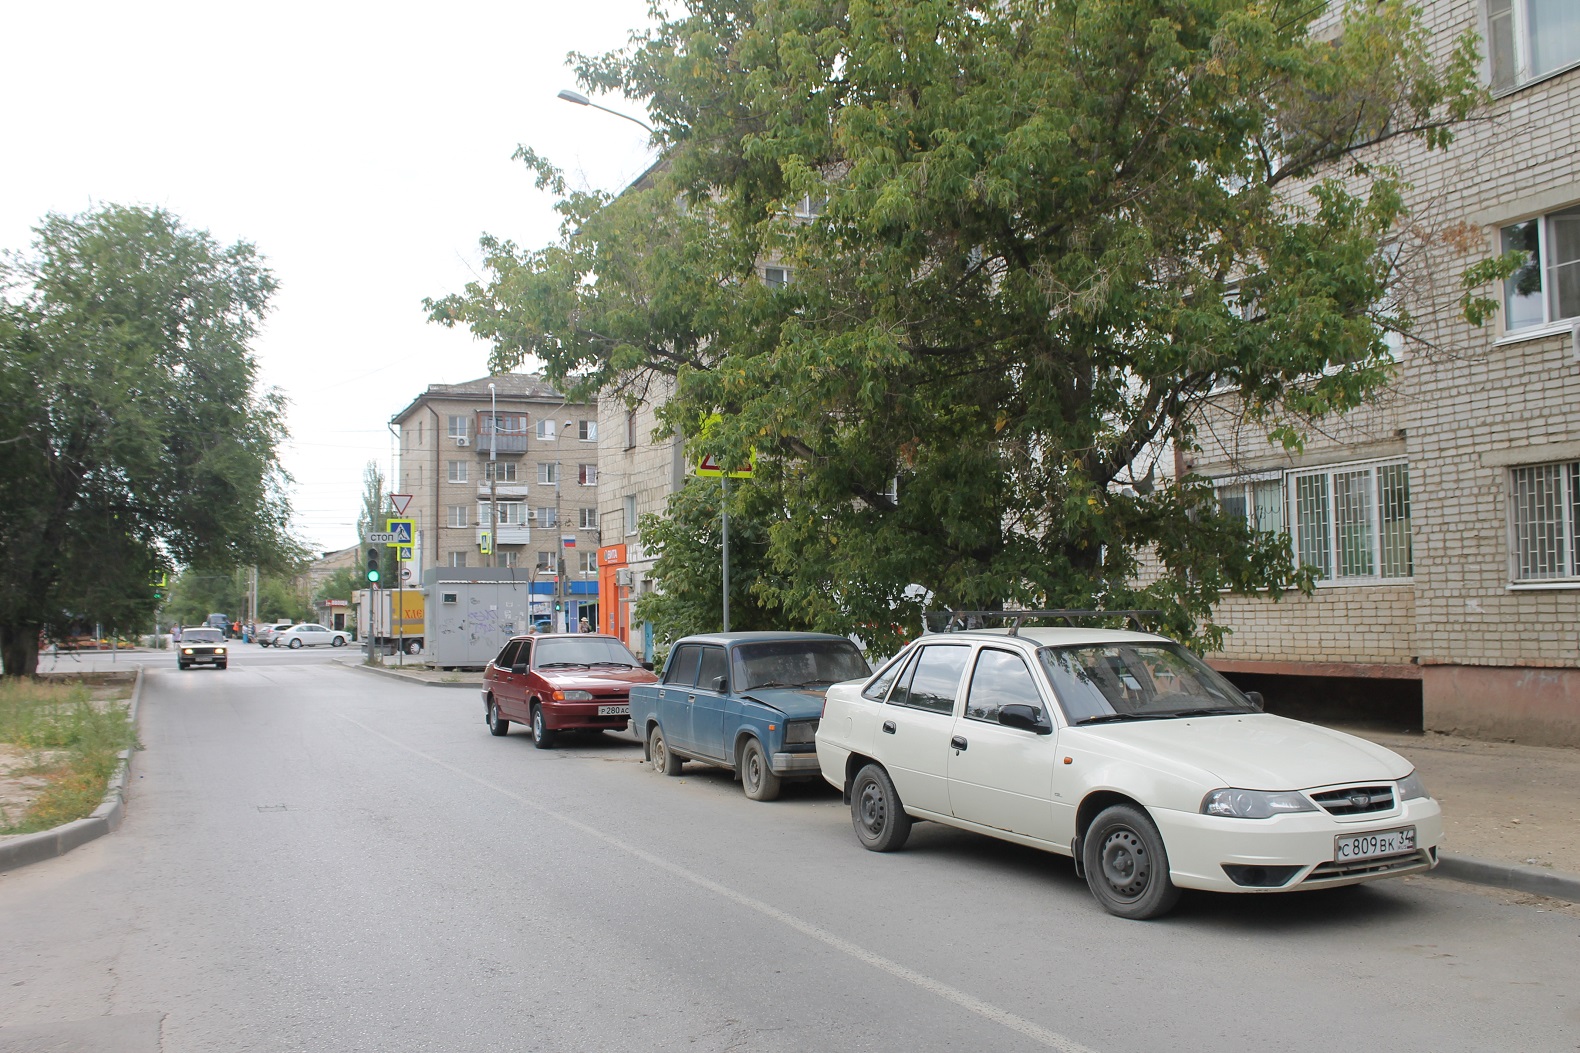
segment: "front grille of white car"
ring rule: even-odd
[[[1398,855],[1347,862],[1325,862],[1318,865],[1303,879],[1302,883],[1320,883],[1326,879],[1348,878],[1366,875],[1379,875],[1396,872],[1430,868],[1435,863],[1435,849],[1422,848]]]
[[[1393,786],[1383,784],[1350,787],[1313,793],[1310,797],[1329,813],[1338,816],[1348,816],[1390,811],[1396,807]]]

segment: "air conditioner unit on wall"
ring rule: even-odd
[[[527,512],[527,520],[530,522],[538,520],[538,512],[534,509],[529,509]]]
[[[469,439],[465,436],[457,436],[455,440],[458,447],[465,447],[469,445]]]
[[[629,586],[633,584],[633,574],[631,570],[627,568],[616,569],[616,584],[622,586]]]

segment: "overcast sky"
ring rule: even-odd
[[[453,383],[486,375],[487,345],[426,322],[420,300],[458,290],[478,274],[477,238],[484,231],[534,247],[553,240],[559,218],[511,153],[525,143],[560,165],[578,185],[617,191],[642,172],[654,157],[640,127],[615,117],[555,99],[560,88],[576,87],[564,60],[569,51],[598,53],[624,46],[631,31],[647,27],[646,0],[460,0],[447,4],[317,2],[246,5],[217,2],[47,0],[0,7],[0,69],[9,125],[0,154],[0,248],[24,249],[45,212],[76,214],[106,203],[162,206],[223,243],[251,241],[266,258],[281,286],[257,348],[264,383],[283,389],[292,407],[285,465],[294,477],[298,533],[318,551],[353,545],[363,466],[374,458],[388,475],[393,444],[387,421],[431,383]],[[637,106],[611,96],[603,104],[645,118]]]

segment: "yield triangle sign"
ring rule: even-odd
[[[393,511],[396,516],[403,516],[413,498],[412,494],[392,494],[389,495]]]

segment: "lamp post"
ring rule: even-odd
[[[629,115],[593,102],[583,94],[567,89],[557,92],[557,98],[577,105],[591,107],[627,120],[641,127],[651,135],[657,134],[654,128],[642,121]]]
[[[497,499],[497,404],[495,384],[491,381],[488,386],[490,392],[491,408],[489,424],[490,440],[489,463],[490,521],[489,541],[491,562],[494,567],[498,566],[499,545],[497,532],[498,524]]]
[[[553,621],[555,625],[555,631],[563,632],[568,631],[568,618],[564,608],[564,585],[565,565],[563,557],[564,544],[563,539],[564,528],[561,522],[561,490],[563,470],[562,462],[557,459],[555,472],[554,563],[555,580],[554,587],[554,606]],[[559,441],[563,442],[573,426],[573,421],[565,420]]]

